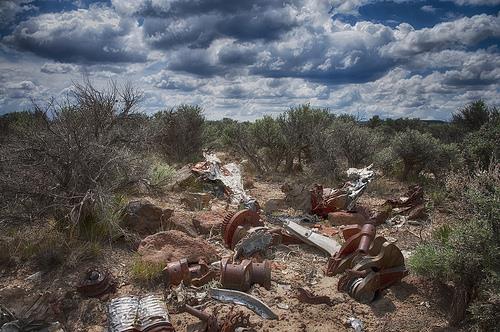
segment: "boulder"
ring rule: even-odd
[[[192,223],[192,212],[184,211],[180,210],[176,211],[163,228],[165,230],[178,230],[183,232],[187,234],[192,237],[195,237],[199,235],[199,233]]]
[[[265,203],[264,207],[264,211],[267,215],[268,214],[272,213],[278,210],[286,209],[287,206],[285,200],[283,199],[270,199]]]
[[[311,193],[309,189],[305,185],[285,183],[281,188],[282,192],[286,194],[285,200],[286,204],[291,207],[297,210],[301,210],[306,213],[310,213],[312,207],[311,204]]]
[[[212,194],[204,192],[186,192],[181,199],[181,201],[188,209],[193,211],[207,209],[210,207],[210,202],[214,197]]]
[[[224,214],[214,211],[206,211],[196,214],[192,219],[192,223],[194,227],[199,234],[220,234],[221,227],[224,219]]]
[[[164,231],[148,236],[142,240],[139,246],[138,251],[144,261],[155,263],[165,264],[185,258],[190,262],[197,262],[202,259],[209,263],[213,262],[219,259],[216,249],[206,241],[200,238],[191,237],[181,231],[173,230],[168,231]]]
[[[361,224],[360,225],[367,223],[368,219],[365,214],[358,212],[352,212],[339,211],[328,213],[328,219],[331,224],[336,226],[345,225]]]
[[[131,201],[128,203],[124,210],[122,222],[124,227],[132,231],[143,235],[155,233],[173,214],[173,209],[164,209],[145,199],[140,199]]]
[[[198,176],[192,172],[192,166],[193,165],[189,164],[176,171],[171,182],[171,184],[168,189],[176,191],[181,191],[185,190],[189,188],[195,188],[198,190],[202,190],[202,183],[198,180]]]

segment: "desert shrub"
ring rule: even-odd
[[[326,131],[325,143],[330,145],[340,153],[338,154],[345,158],[349,167],[354,167],[365,166],[371,162],[374,154],[381,142],[381,137],[373,130],[367,127],[361,126],[352,120],[348,120],[336,119]]]
[[[466,105],[462,108],[457,111],[452,117],[452,124],[453,124],[462,130],[468,132],[479,130],[482,126],[488,122],[493,120],[499,116],[499,113],[497,109],[488,107],[482,100],[478,100]]]
[[[50,103],[46,106],[34,105],[34,110],[14,124],[5,144],[0,147],[0,184],[1,188],[0,197],[3,205],[2,217],[11,219],[25,217],[30,219],[45,216],[53,216],[60,220],[70,219],[74,222],[80,220],[84,200],[100,202],[111,193],[127,189],[143,177],[142,157],[132,153],[129,147],[129,135],[125,129],[142,95],[129,85],[119,88],[112,81],[106,89],[98,90],[87,80],[82,84],[74,84],[70,97],[62,104]]]
[[[462,146],[463,156],[468,166],[472,169],[478,166],[481,168],[486,168],[493,160],[500,161],[500,123],[499,119],[494,121],[491,121],[485,124],[477,131],[467,134],[464,139]]]
[[[401,166],[398,157],[392,148],[393,147],[384,147],[375,153],[373,157],[374,167],[378,170],[382,171],[386,175],[391,175],[395,174],[400,167]]]
[[[260,147],[257,142],[256,137],[253,135],[250,123],[240,123],[233,121],[226,124],[223,133],[224,144],[228,147],[229,150],[234,152],[244,158],[248,159],[257,172],[264,174],[267,170],[266,163],[259,151]]]
[[[391,143],[391,147],[394,152],[403,163],[402,178],[405,179],[419,175],[423,171],[427,171],[439,175],[450,167],[457,159],[458,151],[455,145],[445,145],[428,133],[422,133],[416,130],[407,130],[396,134]]]
[[[172,109],[155,113],[153,117],[153,142],[158,145],[160,152],[169,160],[175,162],[180,162],[191,161],[200,157],[203,145],[202,137],[204,121],[203,111],[201,107],[193,105],[181,105]]]
[[[308,104],[304,104],[296,107],[292,107],[281,115],[278,120],[284,139],[286,150],[285,160],[286,162],[286,171],[290,173],[296,160],[300,168],[303,161],[311,161],[312,157],[313,149],[317,134],[322,132],[332,123],[334,116],[329,113],[327,109],[313,108]]]
[[[252,136],[258,149],[258,153],[262,156],[266,171],[277,171],[281,164],[285,156],[286,150],[285,140],[279,124],[276,120],[269,116],[266,116],[261,119],[258,119],[250,125],[249,129]]]
[[[419,246],[410,260],[410,265],[413,271],[441,282],[450,283],[453,287],[454,293],[450,313],[450,323],[456,324],[463,320],[470,304],[474,304],[472,309],[484,306],[488,307],[493,298],[498,298],[500,263],[500,177],[499,166],[492,165],[487,171],[475,174],[471,176],[464,174],[453,174],[447,180],[447,188],[451,203],[454,204],[454,216],[457,221],[452,224],[444,226],[435,231],[431,239],[426,243]],[[478,326],[494,326],[495,316],[488,316],[485,311],[479,314],[474,310],[470,310],[470,321]]]

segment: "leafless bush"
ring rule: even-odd
[[[12,131],[1,148],[0,171],[0,198],[2,202],[2,218],[13,219],[22,215],[28,218],[43,215],[53,215],[59,218],[67,216],[70,211],[92,193],[94,196],[104,192],[110,193],[125,189],[139,179],[143,168],[140,164],[141,158],[129,152],[135,138],[130,127],[134,125],[135,111],[142,94],[129,85],[119,88],[113,81],[101,91],[94,87],[88,79],[81,83],[75,83],[68,98],[62,103],[51,102],[45,106],[34,104],[33,111],[13,123],[10,127]]]

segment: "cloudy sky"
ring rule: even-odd
[[[72,83],[87,75],[99,86],[111,79],[121,82],[130,81],[145,92],[142,110],[149,113],[183,103],[202,105],[209,119],[229,117],[250,121],[265,114],[276,115],[292,105],[308,102],[312,105],[328,107],[334,112],[350,113],[366,119],[376,114],[385,117],[415,117],[446,120],[457,108],[474,99],[482,98],[492,105],[499,105],[500,87],[500,0],[408,1],[336,0],[161,0],[61,1],[0,0],[0,114],[30,108],[30,100],[46,101],[52,96],[62,98]]]

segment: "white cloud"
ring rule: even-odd
[[[90,9],[80,9],[66,12],[48,13],[32,17],[18,24],[11,35],[5,37],[3,41],[24,51],[30,51],[40,56],[61,61],[82,63],[89,62],[126,62],[143,61],[147,58],[138,25],[133,19],[122,18],[109,8],[100,6],[90,6]]]
[[[436,51],[448,48],[453,48],[474,45],[483,40],[490,37],[500,37],[500,17],[483,14],[470,17],[465,17],[454,21],[441,23],[431,28],[426,28],[419,30],[415,30],[408,24],[404,23],[398,26],[395,34],[396,40],[388,44],[381,48],[381,53],[386,56],[395,58],[408,57],[421,53],[432,51]]]

